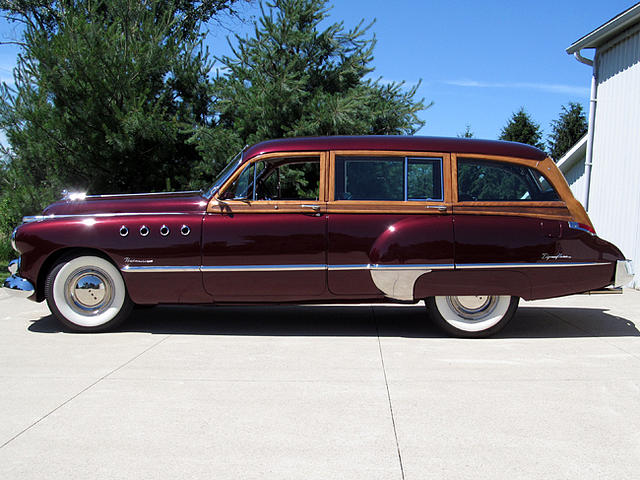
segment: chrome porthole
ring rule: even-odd
[[[119,232],[120,236],[122,237],[126,237],[129,233],[129,231],[127,227],[123,225],[120,229]]]
[[[461,317],[468,320],[481,320],[490,315],[495,308],[497,301],[497,297],[488,295],[481,295],[477,296],[447,296],[447,302],[453,311],[455,312]]]
[[[113,301],[113,285],[110,276],[101,270],[94,268],[87,269],[83,268],[77,270],[70,275],[65,283],[64,292],[67,304],[72,310],[81,315],[88,316],[98,315],[108,309]]]
[[[169,227],[165,225],[162,225],[160,229],[160,234],[163,236],[165,236],[169,235],[170,231]]]
[[[150,230],[146,225],[142,225],[144,226],[141,226],[139,232],[141,236],[145,237],[150,234]]]
[[[184,237],[185,236],[189,235],[191,231],[190,227],[186,225],[182,225],[181,229],[181,233]]]

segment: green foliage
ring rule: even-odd
[[[0,190],[0,243],[5,242],[21,216],[38,213],[64,189],[103,193],[164,190],[207,186],[230,157],[248,143],[289,136],[351,134],[413,134],[422,124],[416,114],[426,106],[415,98],[418,86],[407,88],[401,83],[369,79],[374,42],[362,22],[349,30],[340,23],[326,24],[327,0],[280,0],[262,5],[262,14],[251,37],[235,38],[234,54],[220,59],[217,77],[210,78],[212,63],[203,44],[202,25],[224,10],[231,11],[237,0],[138,0],[0,0],[5,16],[24,25],[13,85],[4,84],[0,93],[0,127],[5,131],[10,147],[2,151]],[[307,170],[283,169],[281,183],[287,186],[295,177],[301,179],[299,195],[315,189],[313,168]]]
[[[469,124],[467,124],[465,128],[465,131],[458,134],[457,135],[458,138],[473,138],[474,136],[474,134]]]
[[[326,0],[277,0],[262,6],[262,14],[252,35],[246,38],[236,36],[232,55],[220,58],[219,75],[214,81],[213,92],[215,119],[212,130],[203,130],[193,138],[205,160],[198,167],[198,179],[208,179],[232,153],[245,145],[272,138],[300,136],[370,134],[412,134],[423,124],[416,114],[426,106],[415,98],[418,86],[406,89],[403,83],[375,81],[366,78],[372,71],[371,63],[375,39],[367,37],[369,27],[361,23],[347,30],[342,23],[325,24],[327,13]]]
[[[502,140],[518,142],[531,145],[544,151],[545,147],[542,141],[542,133],[540,129],[540,125],[534,122],[522,106],[518,111],[514,113],[502,130],[499,139]]]
[[[16,88],[5,85],[0,106],[0,126],[5,129],[11,148],[6,154],[10,156],[12,167],[24,173],[34,184],[54,182],[69,188],[99,192],[119,192],[162,189],[169,177],[174,186],[184,186],[188,181],[189,167],[198,155],[195,148],[185,142],[192,133],[194,124],[203,123],[208,115],[208,69],[207,52],[202,50],[199,38],[185,36],[180,26],[182,14],[162,2],[117,0],[103,1],[77,1],[67,5],[57,4],[55,28],[36,28],[28,25],[24,34],[24,47],[15,70]]]
[[[587,133],[588,128],[588,124],[583,107],[578,103],[571,102],[566,106],[562,106],[558,119],[551,122],[552,133],[550,134],[548,143],[551,157],[556,161],[560,159],[574,145]]]
[[[187,142],[199,124],[205,126],[211,113],[209,95],[211,62],[202,44],[201,25],[222,9],[228,9],[236,0],[213,0],[198,2],[183,0],[170,2],[117,0],[9,0],[0,2],[4,15],[24,25],[13,85],[4,84],[0,93],[0,126],[6,134],[10,147],[3,151],[3,180],[0,184],[1,239],[5,239],[21,215],[37,213],[64,189],[102,193],[163,190],[166,186],[182,189],[188,184],[191,166],[199,159],[196,147]]]

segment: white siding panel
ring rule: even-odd
[[[617,245],[627,257],[634,260],[636,272],[640,269],[640,34],[638,32],[605,50],[597,52],[598,96],[595,125],[589,214],[599,235]],[[640,274],[636,273],[635,283],[636,287],[640,287]]]
[[[575,198],[582,203],[584,197],[584,193],[586,185],[585,178],[585,167],[584,158],[574,164],[564,175]]]

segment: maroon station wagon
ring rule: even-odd
[[[26,217],[13,234],[13,246],[21,257],[10,264],[11,275],[3,285],[11,292],[39,302],[46,299],[52,312],[70,329],[83,332],[103,331],[115,327],[128,316],[134,305],[177,304],[309,303],[416,303],[424,299],[430,318],[452,335],[476,337],[497,333],[514,315],[520,299],[541,299],[624,285],[631,280],[631,264],[614,245],[598,237],[585,211],[552,160],[537,148],[515,143],[482,140],[387,136],[297,138],[266,141],[245,149],[224,169],[212,187],[205,192],[104,195],[68,194],[35,217]]]

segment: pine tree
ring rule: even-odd
[[[531,145],[544,151],[544,145],[542,141],[542,133],[539,124],[535,123],[522,106],[517,112],[513,113],[511,117],[501,132],[499,139],[502,140],[518,142]]]
[[[15,86],[4,85],[0,105],[0,126],[5,130],[10,147],[5,153],[9,164],[23,184],[58,194],[62,188],[73,188],[103,193],[162,189],[186,186],[190,167],[198,157],[195,146],[186,143],[197,125],[205,123],[210,113],[208,72],[211,66],[199,32],[201,22],[232,2],[170,2],[115,0],[68,0],[51,2],[20,1],[2,3],[5,13],[26,23],[15,73]]]
[[[570,102],[567,107],[562,105],[558,120],[552,120],[551,125],[552,133],[550,134],[548,143],[551,157],[556,161],[560,159],[574,145],[587,133],[588,128],[588,124],[583,107],[578,103]]]
[[[370,25],[359,24],[347,31],[341,22],[324,25],[328,10],[326,0],[276,0],[262,6],[262,12],[251,37],[235,37],[232,55],[219,58],[219,76],[215,79],[213,88],[215,121],[212,129],[203,129],[196,140],[202,153],[208,159],[199,166],[199,176],[206,180],[230,156],[244,145],[267,139],[300,136],[374,134],[413,134],[423,123],[416,114],[425,107],[423,100],[415,100],[418,85],[407,89],[403,83],[386,83],[367,78],[374,71],[371,65],[375,40],[367,37]]]
[[[464,131],[460,133],[457,134],[457,137],[460,138],[472,138],[474,137],[474,133],[471,129],[470,125],[468,124],[467,124]]]

